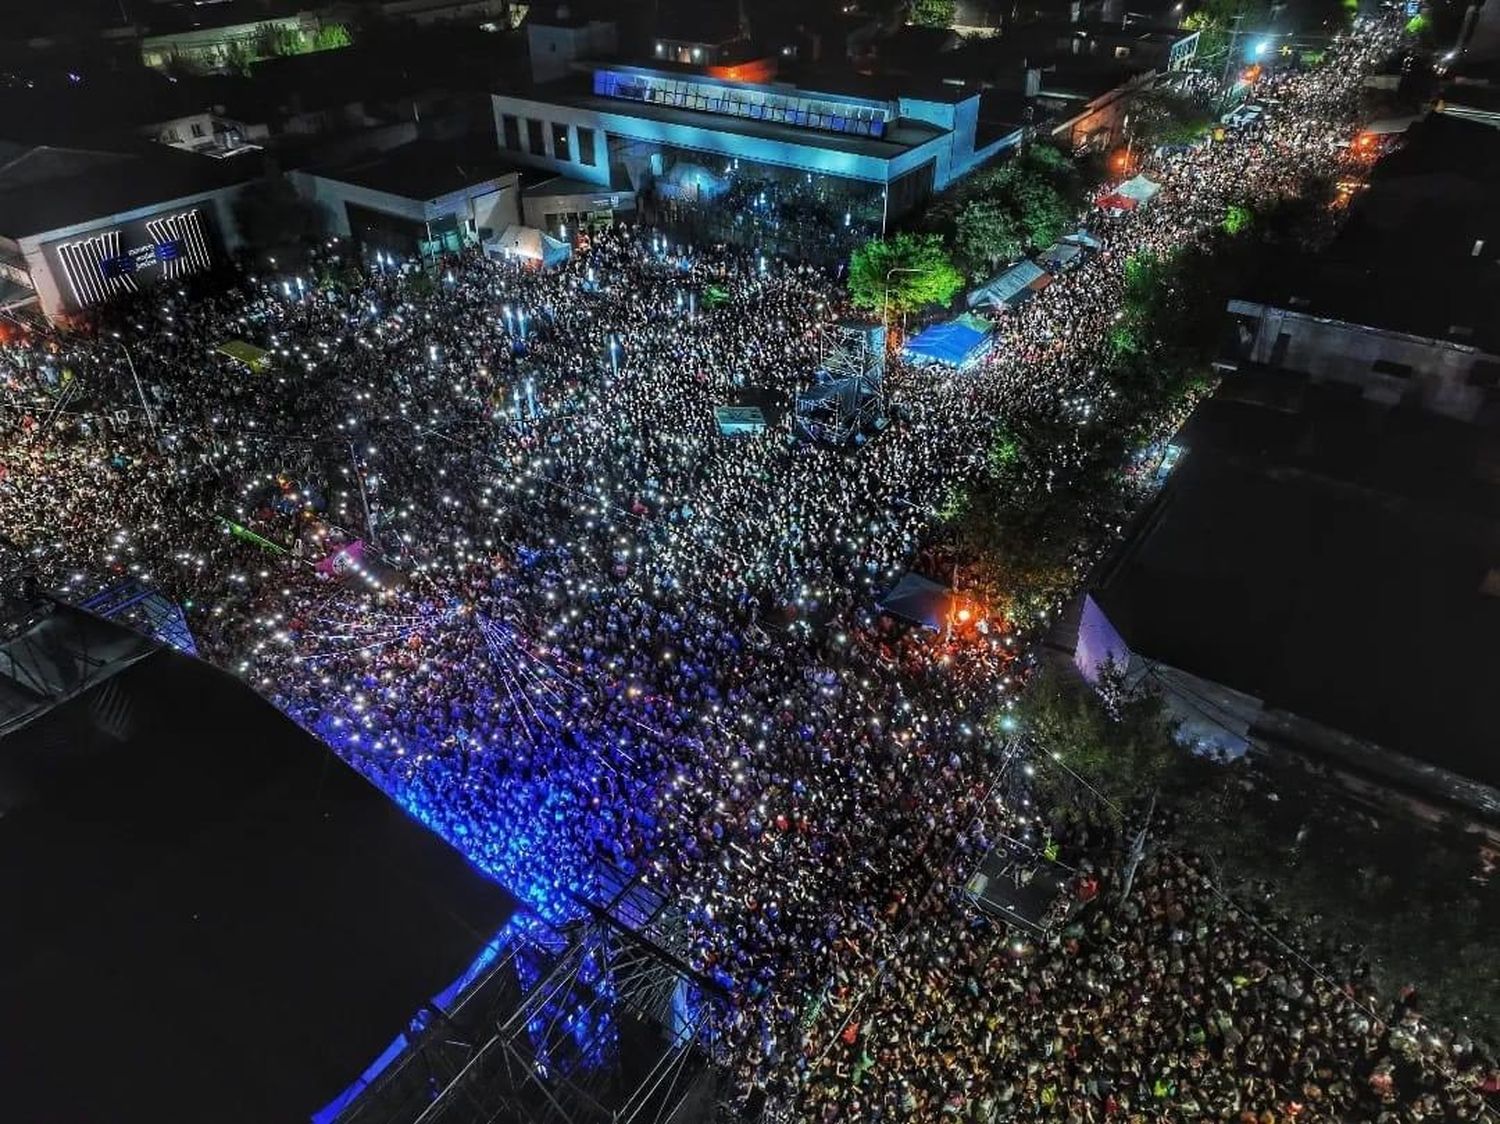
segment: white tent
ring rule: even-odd
[[[1135,200],[1137,204],[1143,204],[1151,200],[1161,190],[1161,186],[1142,175],[1138,175],[1123,184],[1117,189],[1116,193],[1127,198]]]
[[[569,259],[572,248],[567,243],[551,237],[539,229],[521,225],[512,225],[485,247],[495,253],[536,261],[545,267],[551,267]]]

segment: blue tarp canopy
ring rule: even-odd
[[[967,367],[978,360],[989,349],[990,333],[980,329],[971,323],[956,320],[930,326],[908,341],[904,349],[906,356],[917,362],[935,362],[959,368]]]
[[[1034,281],[1045,275],[1045,270],[1033,261],[1024,260],[1012,266],[988,282],[972,291],[967,298],[967,303],[970,308],[1008,304],[1027,291]]]
[[[952,594],[949,587],[917,574],[908,572],[876,603],[884,613],[936,630],[941,629],[948,616]]]

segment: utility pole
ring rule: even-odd
[[[118,341],[124,354],[148,422],[154,436],[159,436],[155,417],[146,396],[130,351],[127,345],[122,341]]]
[[[882,305],[882,323],[888,338],[889,330],[889,295],[892,277],[899,273],[907,273],[920,274],[926,271],[915,267],[897,267],[888,270],[886,274]]]
[[[1229,79],[1236,53],[1237,40],[1242,33],[1239,27],[1240,22],[1244,17],[1244,13],[1237,13],[1232,20],[1233,26],[1230,32],[1230,38],[1226,53],[1224,72],[1221,79],[1221,85],[1223,89],[1223,94],[1226,100],[1230,89]]]
[[[357,482],[359,486],[361,500],[365,518],[367,540],[372,547],[377,545],[375,525],[373,521],[364,479],[364,473],[359,461],[357,451],[354,443],[350,440],[348,447]]]
[[[1144,856],[1146,844],[1157,800],[1157,791],[1153,791],[1144,824],[1134,840],[1127,862],[1121,894],[1122,901],[1129,897],[1137,869]]]

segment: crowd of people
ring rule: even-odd
[[[1010,622],[984,613],[935,635],[880,615],[876,599],[926,547],[932,509],[982,454],[995,419],[1109,398],[1098,357],[1118,306],[1127,257],[1201,236],[1235,199],[1288,192],[1330,160],[1349,119],[1361,66],[1390,44],[1370,29],[1331,52],[1337,64],[1273,79],[1282,107],[1250,132],[1167,158],[1150,170],[1165,188],[1155,205],[1127,217],[1086,216],[1103,248],[998,326],[999,345],[976,372],[904,371],[892,382],[901,420],[856,450],[802,441],[784,416],[759,435],[721,436],[712,409],[748,388],[784,403],[813,377],[844,305],[828,273],[745,248],[685,246],[646,228],[615,228],[553,272],[466,255],[426,282],[398,269],[335,285],[250,275],[220,290],[161,287],[79,334],[24,333],[0,350],[0,541],[45,583],[75,598],[130,577],[181,601],[202,654],[235,670],[548,919],[570,916],[603,865],[641,875],[683,909],[690,963],[727,996],[737,1077],[808,1120],[1472,1120],[1495,1074],[1468,1043],[1416,1028],[1416,1014],[1377,1019],[1357,978],[1332,985],[1219,898],[1190,860],[1154,857],[1119,910],[1084,907],[1058,937],[1031,943],[971,910],[960,887],[999,830],[1031,831],[1023,789],[996,788],[1005,746],[987,722],[1010,703],[1032,657]],[[218,349],[235,338],[265,346],[271,365],[253,370]]]

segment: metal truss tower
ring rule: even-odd
[[[599,892],[578,901],[585,916],[541,940],[533,935],[510,943],[488,970],[447,1013],[427,1009],[402,1056],[335,1119],[337,1124],[698,1124],[714,1116],[721,1075],[714,1063],[723,1031],[724,1005],[715,985],[686,964],[683,916],[660,894],[614,868],[600,867],[594,880]]]
[[[885,331],[880,325],[840,323],[829,328],[824,335],[823,355],[815,384],[798,396],[796,406],[797,422],[812,439],[838,445],[856,442],[880,427],[885,415],[884,373],[885,369]]]

